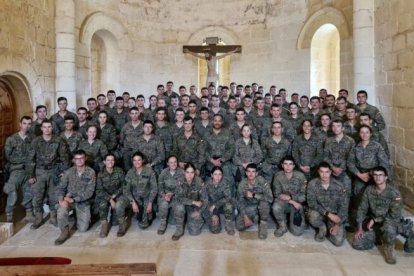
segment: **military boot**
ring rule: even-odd
[[[258,232],[259,239],[263,239],[262,240],[267,238],[267,222],[265,221],[260,221],[259,226],[259,234]]]
[[[61,228],[61,233],[57,239],[55,240],[54,244],[56,245],[60,245],[64,243],[69,237],[69,226],[65,226],[62,230]]]
[[[127,230],[127,220],[126,222],[125,218],[121,218],[120,220],[119,218],[119,228],[117,234],[118,237],[120,237],[124,236]]]
[[[167,226],[167,219],[161,219],[160,221],[160,225],[157,232],[158,235],[163,235],[165,233]]]
[[[234,235],[235,233],[235,224],[234,220],[227,220],[226,218],[225,223],[225,229],[228,235]]]
[[[384,248],[385,259],[386,263],[391,264],[396,264],[396,259],[394,255],[394,246],[392,245],[385,245]]]
[[[13,214],[7,214],[6,217],[6,222],[11,223],[13,223],[14,218],[13,220]]]
[[[102,221],[101,226],[100,235],[99,233],[100,238],[104,238],[107,237],[108,234],[110,229],[110,223],[105,220],[106,221]]]
[[[43,221],[43,213],[36,213],[35,216],[35,220],[33,224],[32,224],[30,228],[33,229],[37,229],[42,225]]]
[[[414,233],[412,232],[411,232],[406,239],[405,243],[404,244],[404,251],[407,253],[413,253],[414,251]]]
[[[277,237],[281,237],[288,231],[287,227],[286,222],[280,222],[279,225],[278,230],[277,228],[274,232],[274,235]]]
[[[149,227],[149,225],[148,214],[146,213],[144,213],[142,217],[142,220],[138,222],[138,225],[140,229],[145,229]]]
[[[327,229],[325,225],[323,224],[320,228],[319,226],[318,232],[315,236],[315,240],[318,242],[323,242],[325,240],[327,232]]]
[[[35,221],[35,217],[34,217],[32,209],[27,209],[26,212],[25,221],[28,223],[33,223]]]
[[[176,241],[180,239],[184,234],[184,226],[182,225],[177,224],[176,227],[176,232],[173,234],[172,239],[172,240]]]
[[[49,225],[50,224],[51,224],[56,227],[58,226],[57,221],[57,212],[56,210],[52,210],[50,213]]]

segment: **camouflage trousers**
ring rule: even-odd
[[[329,233],[329,229],[333,227],[335,223],[333,223],[320,214],[319,212],[309,209],[307,214],[310,225],[315,228],[319,229],[324,226],[327,228],[327,234],[328,234],[327,238],[330,242],[336,246],[341,246],[343,243],[345,239],[345,231],[343,223],[340,225],[339,230],[336,236],[334,236]]]
[[[174,209],[174,207],[177,203],[175,199],[174,201],[174,198],[169,202],[164,199],[163,197],[159,197],[158,200],[158,216],[159,216],[161,220],[167,220],[168,218],[169,213],[170,209]]]
[[[99,215],[99,219],[102,221],[104,220],[108,220],[108,218],[112,218],[108,222],[114,221],[112,222],[117,222],[117,219],[113,216],[117,217],[116,214],[116,209],[117,208],[109,210],[110,204],[110,203],[108,199],[106,198],[96,197],[94,204],[94,215],[97,214]]]
[[[377,239],[381,239],[381,240],[385,245],[394,246],[396,239],[398,235],[402,235],[407,238],[406,242],[411,245],[412,248],[414,248],[414,236],[411,230],[411,235],[407,235],[403,231],[402,227],[401,222],[396,222],[398,223],[386,221],[380,224],[378,223],[374,225],[373,231],[364,231],[362,239],[360,240],[353,239],[352,244],[352,248],[359,250],[367,250],[372,249],[375,245]]]
[[[223,206],[219,208],[215,208],[212,213],[208,210],[209,206],[205,212],[205,219],[209,227],[209,230],[213,233],[220,233],[222,228],[222,223],[220,217],[221,214],[224,214],[224,217],[226,221],[234,221],[234,207],[232,203],[230,202],[226,202]],[[219,219],[217,224],[212,224],[212,219],[213,215],[217,215]]]
[[[151,224],[154,210],[155,206],[155,204],[153,204],[153,211],[152,213],[148,213],[147,214],[146,209],[149,203],[147,199],[143,198],[139,198],[135,200],[137,201],[139,211],[135,216],[138,221],[138,225],[141,227],[147,227]],[[131,204],[129,199],[125,196],[121,196],[116,203],[116,216],[120,219],[124,218],[126,215],[126,210],[127,208],[131,208]]]
[[[336,180],[340,181],[344,186],[350,198],[352,194],[352,180],[347,172],[343,172],[338,176],[333,176]]]
[[[237,217],[236,220],[236,227],[238,231],[242,231],[247,229],[248,227],[245,225],[244,220],[244,215],[247,215],[254,223],[258,223],[260,221],[258,220],[267,222],[269,216],[270,210],[270,203],[260,200],[258,204],[254,205],[250,205],[245,207],[245,211],[244,213],[240,212]]]
[[[57,172],[53,169],[49,170],[40,169],[36,169],[36,182],[31,185],[32,189],[33,199],[33,208],[35,213],[43,213],[43,205],[47,196],[49,209],[55,212],[57,203],[58,203],[56,195],[57,184],[58,180]]]
[[[132,169],[132,159],[133,151],[132,149],[128,149],[122,148],[121,151],[122,158],[123,164],[123,168],[126,173],[131,167]]]
[[[349,221],[351,225],[356,226],[356,215],[358,207],[362,199],[362,196],[364,192],[366,187],[372,183],[370,182],[364,182],[357,177],[354,178],[351,196],[350,201],[350,208],[349,206],[350,212]]]
[[[229,183],[233,197],[234,195],[235,197],[237,189],[233,173],[233,163],[229,161],[226,162],[222,163],[221,167],[223,171],[223,176],[226,181],[227,179],[227,183]],[[209,162],[207,162],[206,167],[207,171],[206,180],[210,178],[211,176],[210,174],[213,167],[213,165]],[[244,171],[242,171],[243,176],[244,175]]]
[[[186,206],[182,204],[176,203],[173,208],[174,212],[174,216],[176,223],[177,226],[182,225],[184,225],[184,222],[187,216],[187,220],[186,222],[188,230],[190,235],[199,235],[201,232],[202,227],[204,223],[204,220],[202,216],[201,209],[195,206]]]
[[[24,170],[12,170],[8,180],[5,184],[3,190],[7,195],[7,200],[6,207],[5,211],[7,215],[12,215],[16,205],[18,197],[18,192],[21,191],[23,196],[21,204],[26,210],[32,210],[32,199],[33,197],[31,188]]]
[[[281,200],[278,198],[276,198],[272,206],[272,212],[279,226],[282,224],[287,224],[287,215],[289,219],[289,223],[288,228],[291,233],[296,236],[303,234],[305,226],[305,220],[303,207],[301,210],[300,208],[300,214],[302,218],[302,222],[300,226],[298,226],[293,223],[294,221],[294,215],[296,211],[296,209],[290,204],[286,201]]]
[[[274,174],[275,174],[280,171],[279,166],[276,164],[271,164],[265,161],[265,162],[262,163],[262,170],[261,175],[270,183],[272,182]]]
[[[88,230],[90,224],[91,218],[91,210],[90,203],[84,202],[79,203],[75,202],[68,208],[60,206],[57,211],[57,219],[59,228],[63,231],[67,227],[69,227],[69,219],[70,213],[73,209],[76,217],[76,227],[80,232],[84,232]]]

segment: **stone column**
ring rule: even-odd
[[[73,111],[76,109],[76,75],[75,52],[75,5],[74,0],[56,0],[55,3],[56,12],[55,23],[56,45],[56,99],[62,96],[68,98],[68,110]],[[56,107],[56,100],[55,105]]]
[[[375,10],[374,0],[353,0],[353,30],[354,52],[354,85],[355,97],[358,90],[366,90],[368,94],[368,102],[375,105],[377,101],[375,89],[375,67],[374,50],[375,46],[374,29],[374,8]]]

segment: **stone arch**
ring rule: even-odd
[[[330,24],[334,25],[337,29],[341,40],[347,40],[350,36],[350,29],[348,25],[345,17],[343,13],[339,10],[332,7],[325,7],[320,10],[316,12],[308,18],[302,27],[297,42],[297,49],[303,49],[310,48],[312,39],[315,33],[321,26],[326,24]]]
[[[79,32],[79,41],[81,44],[78,50],[78,54],[83,55],[86,61],[86,67],[82,68],[83,65],[77,64],[78,68],[83,69],[84,74],[81,78],[80,83],[85,83],[87,87],[79,88],[80,91],[84,90],[91,91],[95,94],[105,92],[103,91],[92,91],[93,87],[92,82],[92,67],[94,64],[92,58],[91,47],[94,41],[102,41],[104,46],[103,61],[104,65],[102,68],[106,71],[99,75],[104,79],[99,80],[100,85],[99,89],[103,88],[105,90],[113,89],[117,92],[120,88],[120,81],[121,63],[126,57],[126,53],[133,50],[133,45],[126,28],[120,21],[102,12],[98,11],[87,16],[82,23]]]
[[[217,26],[210,26],[205,28],[200,29],[192,34],[187,41],[187,45],[193,45],[202,44],[203,40],[207,37],[220,37],[225,44],[238,44],[239,38],[234,32],[229,29],[223,27]],[[230,80],[230,74],[231,56],[228,56],[219,61],[218,67],[223,73],[220,77],[220,82],[225,84],[229,84]],[[207,72],[205,68],[207,66],[205,61],[201,59],[197,59],[198,75],[198,83],[199,87],[205,86],[205,79]]]

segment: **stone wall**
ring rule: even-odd
[[[379,103],[382,112],[387,122],[388,127],[389,139],[394,164],[395,180],[400,187],[405,202],[409,207],[414,208],[414,95],[413,97],[414,76],[414,1],[408,0],[377,0],[375,10],[375,40],[376,86]]]
[[[48,0],[26,1],[20,0],[0,0],[0,5],[1,9],[0,16],[0,75],[12,75],[21,80],[22,84],[27,87],[31,94],[27,96],[31,98],[32,108],[39,104],[46,104],[52,113],[55,107],[54,99],[55,83],[55,44],[54,21],[54,0]]]

